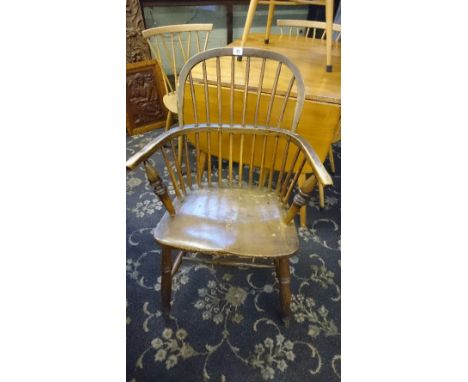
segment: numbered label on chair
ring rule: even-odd
[[[234,47],[233,50],[233,55],[238,56],[242,56],[243,54],[243,48],[241,47]]]

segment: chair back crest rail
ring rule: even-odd
[[[181,204],[192,190],[208,187],[217,188],[257,189],[266,192],[276,193],[284,205],[288,206],[299,177],[307,163],[313,168],[313,172],[293,198],[292,203],[284,218],[285,223],[291,222],[301,206],[305,205],[312,190],[318,183],[319,191],[323,191],[323,187],[332,184],[332,180],[308,142],[298,135],[284,129],[235,125],[200,124],[174,128],[160,135],[127,161],[127,170],[133,170],[143,162],[147,177],[155,193],[172,216],[176,214],[168,189],[163,183],[160,173],[152,164],[151,155],[161,155],[165,167],[159,171],[166,171],[170,181],[170,188]],[[210,143],[212,135],[217,139],[218,145],[208,145],[208,162],[206,169],[201,160],[199,143],[201,136],[205,136]],[[234,166],[232,143],[226,157],[223,151],[223,140],[227,137],[231,143],[234,137],[240,141],[238,157],[239,163]],[[217,169],[210,160],[212,154],[222,158],[227,158],[227,166],[223,166],[223,161],[218,159]],[[261,153],[255,153],[255,140],[261,142]],[[279,172],[271,165],[275,163],[279,163]],[[188,141],[191,135],[194,139],[194,146]],[[183,153],[181,160],[177,154],[179,150]],[[250,148],[246,143],[250,137]]]
[[[159,61],[163,74],[166,93],[177,91],[178,79],[178,73],[187,60],[194,55],[206,50],[210,34],[213,28],[213,24],[181,24],[179,25],[173,25],[157,27],[144,30],[142,34],[148,43],[152,56]]]

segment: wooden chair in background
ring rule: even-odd
[[[293,132],[303,106],[304,85],[299,73],[292,67],[293,75],[283,99],[283,105],[287,105],[294,82],[296,83],[297,103],[295,109],[296,116],[290,129],[265,126],[261,121],[257,108],[249,113],[255,123],[247,124],[247,90],[241,104],[241,123],[235,122],[236,102],[233,90],[224,91],[222,84],[221,59],[230,53],[229,61],[236,67],[235,49],[221,48],[202,53],[189,60],[180,73],[178,98],[179,110],[179,126],[162,134],[127,161],[127,170],[132,170],[143,163],[148,180],[167,211],[153,232],[154,238],[162,247],[161,265],[162,273],[161,291],[164,313],[169,315],[172,279],[183,259],[226,265],[240,265],[275,268],[279,284],[282,317],[286,322],[290,312],[291,293],[290,288],[289,259],[298,249],[298,239],[294,219],[300,208],[306,204],[312,190],[317,185],[321,188],[332,184],[332,180],[308,142]],[[210,88],[216,96],[220,106],[213,115],[205,109],[207,121],[198,122],[198,109],[201,99],[197,99],[192,70],[197,65],[201,65],[204,73],[203,82],[204,107],[209,104]],[[247,68],[252,58],[262,59],[263,74],[267,59],[278,59],[277,53],[245,48],[243,52]],[[218,157],[217,170],[208,158],[207,173],[201,163],[202,141],[206,144],[209,159],[213,154]],[[171,200],[159,174],[166,167],[176,199]],[[298,179],[307,167],[311,168],[311,174],[292,199]],[[215,83],[209,81],[206,70],[208,59],[215,59]],[[195,116],[195,123],[187,126],[184,113],[187,105]],[[152,164],[152,155],[160,155],[163,161],[159,172]],[[275,100],[275,90],[265,93],[267,104],[272,105]],[[187,252],[208,254],[210,260],[187,256]],[[223,103],[228,106],[227,118],[232,123],[223,123]],[[178,145],[182,145],[183,157],[181,162],[176,154]],[[261,102],[263,86],[257,89],[257,105]],[[282,57],[278,66],[289,65],[288,58]],[[281,119],[285,108],[280,106],[278,115]],[[179,250],[174,260],[171,254],[172,250]],[[265,118],[272,118],[271,106]],[[273,78],[274,85],[278,82],[276,74]],[[223,168],[223,157],[228,165]]]
[[[320,5],[325,7],[326,29],[331,35],[333,20],[334,8],[333,0],[250,0],[249,6],[242,36],[241,45],[244,46],[251,27],[256,10],[258,4],[264,4],[269,6],[265,36],[264,40],[267,45],[268,43],[276,5],[289,5],[293,6],[302,5]],[[326,39],[327,54],[326,57],[326,72],[332,72],[332,39]]]
[[[163,99],[164,104],[168,111],[166,122],[166,130],[170,127],[172,119],[172,114],[177,114],[177,96],[178,74],[181,68],[190,57],[199,52],[206,50],[210,33],[214,24],[182,24],[157,27],[144,30],[141,33],[148,43],[153,57],[159,61],[163,74],[166,93]]]
[[[315,38],[325,40],[326,36],[326,23],[324,22],[305,20],[283,19],[278,19],[277,24],[280,28],[280,32],[282,36],[287,36],[287,38]],[[333,43],[341,43],[341,24],[333,24]],[[330,166],[331,172],[335,174],[335,167],[333,149],[332,145],[330,145],[328,157]],[[334,139],[332,143],[335,143],[341,140],[341,120],[337,127]],[[285,35],[285,29],[287,33]]]
[[[324,22],[308,20],[282,19],[278,19],[277,24],[280,28],[281,35],[285,35],[285,29],[287,29],[289,38],[296,38],[301,36],[305,38],[317,38],[325,41],[326,35],[326,23]],[[341,42],[341,24],[333,24],[332,27],[333,32],[332,42]]]

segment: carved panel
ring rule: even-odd
[[[151,59],[149,48],[146,42],[142,37],[141,32],[144,28],[142,13],[139,4],[139,0],[126,0],[126,62],[129,63],[137,62]]]
[[[130,135],[142,133],[157,128],[165,126],[165,120],[167,112],[163,105],[162,98],[164,94],[164,89],[162,75],[160,68],[156,60],[149,60],[149,61],[127,64],[126,92],[127,104],[127,130]]]

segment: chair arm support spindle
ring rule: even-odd
[[[309,199],[310,199],[311,193],[316,185],[317,181],[316,177],[313,175],[309,177],[299,189],[299,192],[294,196],[293,201],[285,216],[283,220],[285,224],[289,224],[294,218],[299,211],[302,206],[306,205]]]
[[[175,210],[171,200],[168,194],[167,189],[158,173],[155,168],[150,165],[146,160],[144,164],[145,169],[147,178],[154,192],[158,197],[171,216],[175,216]]]

